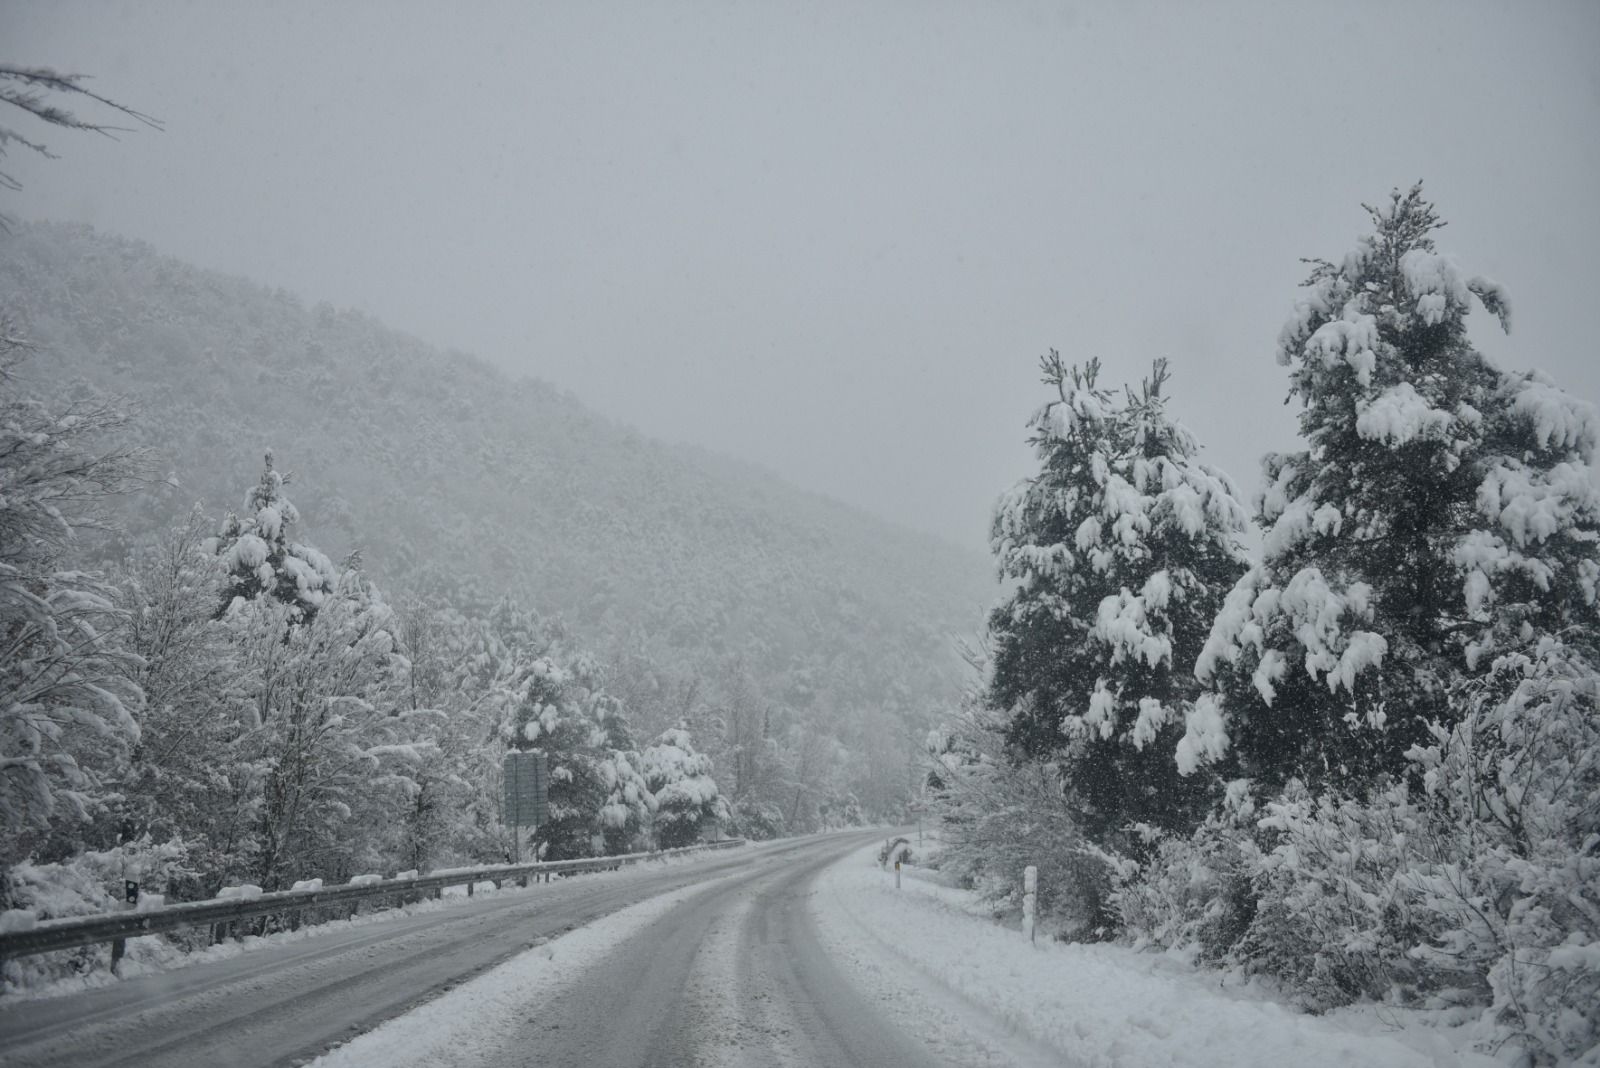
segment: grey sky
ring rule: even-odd
[[[1600,3],[766,4],[28,3],[0,0],[0,59],[93,73],[97,89],[162,118],[168,130],[110,141],[54,135],[59,162],[10,157],[27,190],[8,204],[19,215],[77,219],[148,240],[177,256],[369,311],[393,325],[569,387],[593,407],[656,434],[736,453],[871,511],[981,548],[993,497],[1030,468],[1022,422],[1042,399],[1034,359],[1052,345],[1073,358],[1102,357],[1113,380],[1137,377],[1157,355],[1173,359],[1178,412],[1248,491],[1262,450],[1293,446],[1293,422],[1271,347],[1304,272],[1299,255],[1341,256],[1364,226],[1358,203],[1422,176],[1450,225],[1439,242],[1465,269],[1501,280],[1516,305],[1511,339],[1478,331],[1484,347],[1511,365],[1543,367],[1579,396],[1600,398],[1600,366],[1590,328],[1600,276]]]

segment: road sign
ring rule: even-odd
[[[536,827],[548,821],[547,758],[543,751],[510,751],[505,756],[503,763],[503,823],[514,827],[531,826]]]

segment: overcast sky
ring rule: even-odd
[[[1342,256],[1365,226],[1359,206],[1421,176],[1449,225],[1440,249],[1509,288],[1517,317],[1509,340],[1478,330],[1483,347],[1510,365],[1543,367],[1585,399],[1600,399],[1600,352],[1593,339],[1600,267],[1600,2],[1290,3],[844,3],[28,3],[0,0],[0,60],[92,73],[98,90],[162,118],[167,131],[107,140],[54,133],[58,161],[9,157],[26,189],[6,203],[16,215],[88,221],[185,258],[370,312],[392,325],[568,387],[594,408],[660,436],[743,455],[803,485],[979,549],[995,495],[1030,469],[1023,422],[1043,398],[1035,361],[1050,346],[1075,359],[1101,356],[1112,379],[1137,378],[1157,355],[1172,359],[1177,410],[1220,465],[1253,491],[1261,452],[1295,445],[1273,342],[1305,273],[1298,256]]]

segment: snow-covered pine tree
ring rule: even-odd
[[[1177,828],[1196,816],[1205,787],[1175,774],[1173,754],[1187,707],[1199,690],[1189,671],[1223,595],[1245,567],[1236,537],[1248,520],[1228,477],[1197,460],[1197,442],[1165,410],[1166,363],[1159,360],[1140,389],[1116,398],[1098,385],[1099,361],[1069,369],[1054,350],[1042,360],[1043,379],[1057,395],[1029,421],[1041,470],[1000,499],[991,538],[1002,577],[1020,585],[989,617],[993,665],[988,699],[994,708],[1010,712],[1007,738],[1023,755],[1060,763],[1066,786],[1076,797],[1090,836],[1101,841],[1133,821]]]
[[[640,773],[637,755],[618,746],[631,746],[621,705],[603,691],[601,663],[587,652],[565,657],[554,647],[531,662],[523,699],[507,710],[500,734],[511,748],[542,749],[547,755],[549,771],[549,821],[535,830],[534,839],[548,859],[569,859],[622,847],[641,825],[652,803]]]
[[[1185,771],[1230,752],[1247,775],[1273,783],[1292,777],[1359,786],[1405,767],[1409,748],[1430,743],[1429,724],[1460,719],[1447,696],[1455,680],[1487,668],[1493,656],[1567,629],[1592,632],[1596,625],[1600,504],[1591,470],[1600,426],[1594,408],[1566,396],[1541,374],[1501,370],[1470,344],[1465,320],[1474,296],[1508,328],[1509,301],[1495,283],[1463,274],[1435,249],[1432,234],[1443,225],[1418,185],[1369,211],[1375,229],[1341,262],[1312,261],[1309,291],[1280,335],[1277,360],[1290,368],[1291,396],[1300,398],[1306,450],[1265,459],[1267,485],[1256,506],[1265,535],[1261,560],[1232,589],[1195,669],[1216,691],[1193,708],[1179,753]]]
[[[642,758],[637,749],[623,702],[603,689],[596,689],[590,697],[592,713],[598,722],[603,736],[604,755],[598,766],[602,782],[608,790],[598,814],[600,833],[604,840],[604,852],[613,855],[631,851],[640,841],[655,804],[642,769]],[[591,671],[597,671],[599,666],[591,661]]]
[[[643,771],[656,806],[652,825],[658,845],[663,848],[675,848],[691,844],[698,840],[702,827],[709,821],[727,818],[728,810],[713,777],[712,758],[695,750],[687,729],[681,725],[665,731],[643,754]]]
[[[298,511],[283,491],[293,477],[275,470],[273,451],[267,450],[262,478],[246,493],[242,515],[228,514],[213,549],[223,559],[230,575],[219,611],[224,613],[237,598],[251,600],[266,594],[293,608],[293,618],[300,621],[310,619],[337,582],[337,572],[327,557],[315,549],[290,540],[291,529],[300,519]]]

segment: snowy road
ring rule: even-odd
[[[838,1068],[926,1068],[931,1062],[921,1044],[895,1027],[853,989],[818,941],[806,904],[814,878],[843,854],[861,848],[862,836],[818,842],[772,863],[759,865],[685,896],[634,932],[618,950],[599,957],[457,1063],[506,1067],[528,1063],[626,1068],[707,1065],[799,1065]]]
[[[741,876],[804,869],[863,841],[856,836],[806,840],[741,850],[692,863],[558,881],[522,892],[484,897],[439,910],[341,930],[228,959],[128,981],[78,995],[18,1003],[0,1008],[0,1066],[282,1065],[301,1062],[413,1008],[533,946],[648,899],[737,873]]]
[[[524,955],[349,1043],[318,1063],[317,1068],[412,1068],[448,1064],[456,1068],[512,1068],[530,1064],[608,1068],[734,1068],[822,1066],[829,1068],[936,1068],[940,1066],[1066,1066],[1074,1062],[1038,1045],[978,1006],[953,997],[941,998],[936,1010],[960,1022],[931,1024],[926,1012],[928,980],[911,969],[884,966],[870,935],[839,929],[817,889],[842,861],[881,874],[869,859],[876,833],[816,839],[718,878],[651,899]],[[858,942],[874,961],[865,971],[854,956]]]

